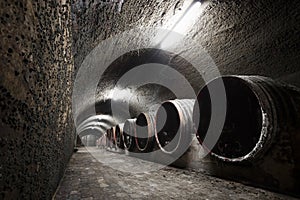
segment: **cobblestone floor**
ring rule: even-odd
[[[248,186],[238,183],[220,179],[206,175],[202,173],[191,171],[178,169],[170,167],[165,167],[159,170],[148,172],[135,173],[120,171],[109,166],[117,166],[135,171],[131,162],[144,162],[142,161],[136,161],[125,155],[118,154],[116,160],[116,154],[102,149],[92,148],[80,148],[78,152],[73,154],[63,179],[53,199],[68,199],[72,200],[81,199],[91,200],[98,199],[186,199],[234,199],[238,200],[249,199],[280,199],[284,200],[289,199],[296,199],[291,197]]]

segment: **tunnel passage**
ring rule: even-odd
[[[299,50],[298,46],[299,24],[297,18],[299,5],[298,1],[289,2],[281,1],[209,1],[210,5],[197,22],[186,34],[191,36],[201,45],[207,49],[219,68],[222,74],[252,74],[267,75],[273,78],[278,78],[299,71]],[[95,12],[88,12],[82,13],[83,15],[78,17],[79,31],[73,34],[76,36],[75,43],[78,53],[75,57],[77,67],[88,51],[99,41],[113,36],[136,25],[141,26],[153,27],[160,23],[164,26],[171,16],[177,13],[180,8],[181,1],[177,7],[176,1],[155,1],[161,2],[158,9],[154,9],[157,4],[153,1],[125,1],[124,6],[124,12],[116,15],[111,14],[111,10],[92,10]],[[124,69],[122,64],[127,63],[125,58],[115,69],[120,70]],[[141,107],[136,107],[131,117],[136,117],[135,113],[142,111]],[[118,79],[112,70],[109,76],[114,80]],[[114,88],[114,82],[112,82],[110,90]],[[189,44],[187,48],[194,48]],[[109,86],[111,82],[105,82]],[[86,20],[83,18],[90,19],[96,20]],[[172,9],[176,3],[176,8]],[[140,52],[142,56],[145,52]],[[105,90],[99,89],[100,92]],[[172,15],[168,15],[171,11]],[[128,13],[131,17],[127,17]]]
[[[113,117],[117,119],[118,122],[123,122],[127,119],[137,117],[142,112],[147,112],[151,106],[166,100],[176,98],[175,94],[169,89],[161,85],[153,83],[146,83],[142,86],[128,85],[123,85],[118,82],[123,75],[138,66],[149,63],[159,63],[170,67],[176,70],[186,78],[196,93],[204,83],[199,73],[190,63],[180,56],[160,49],[140,49],[136,51],[129,52],[117,58],[114,62],[110,64],[101,77],[99,77],[99,82],[97,88],[95,109],[97,114],[112,114],[111,105],[115,107],[114,111],[117,111]],[[157,73],[157,79],[166,79],[170,78],[163,70]],[[174,85],[180,89],[183,85],[174,79]],[[83,119],[86,114],[82,111],[82,117],[78,117]],[[127,106],[129,102],[129,117]]]
[[[81,110],[77,112],[76,123],[82,126],[88,118],[93,118],[92,114],[94,110],[101,121],[106,122],[101,120],[101,116],[110,116],[113,118],[108,120],[106,125],[113,126],[119,123],[123,123],[127,119],[137,117],[142,112],[147,112],[154,105],[169,99],[175,99],[176,97],[172,91],[166,87],[155,83],[146,83],[140,86],[130,85],[123,85],[118,83],[120,78],[129,71],[140,65],[147,63],[158,63],[166,65],[174,69],[184,76],[191,84],[195,92],[199,90],[201,86],[204,82],[198,72],[190,63],[180,56],[160,49],[140,49],[136,51],[129,52],[121,56],[111,63],[99,79],[96,94],[96,101],[94,107],[89,104],[83,109],[85,103],[81,101]],[[156,74],[158,79],[167,79],[172,78],[162,70]],[[178,81],[174,80],[174,84],[180,91],[182,84]],[[184,94],[184,89],[181,90]],[[90,97],[86,97],[88,100]]]
[[[211,151],[212,153],[225,158],[239,158],[245,156],[255,149],[261,135],[262,125],[262,112],[258,97],[256,95],[246,83],[236,78],[225,77],[227,78],[223,78],[226,94],[227,102],[227,106],[225,123],[218,141]],[[210,85],[204,87],[198,95],[198,99],[200,111],[200,119],[197,134],[198,140],[205,146],[203,143],[207,132],[210,125],[218,122],[211,122],[211,108],[215,105],[211,105],[211,99],[208,87],[212,90],[218,90],[217,83],[213,81],[208,84]],[[196,113],[194,113],[195,118]]]
[[[88,135],[92,135],[98,137],[98,138],[102,136],[103,134],[101,133],[105,130],[104,129],[96,127],[94,129],[94,127],[92,128],[88,128],[80,132],[80,134],[78,134],[79,137],[83,137]]]

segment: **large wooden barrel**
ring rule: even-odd
[[[299,193],[300,183],[300,92],[298,88],[277,82],[269,78],[258,76],[225,76],[214,79],[210,82],[199,92],[194,109],[193,120],[195,124],[197,132],[197,137],[201,145],[206,146],[206,137],[213,133],[208,129],[220,122],[211,119],[213,107],[217,107],[220,105],[213,105],[210,93],[215,93],[220,89],[217,85],[217,82],[223,81],[226,93],[226,116],[224,126],[220,131],[220,136],[213,148],[209,149],[211,157],[217,161],[222,162],[224,167],[216,169],[216,173],[222,170],[223,176],[230,173],[232,177],[237,177],[244,178],[260,185],[274,189],[278,189],[285,192]],[[232,165],[243,166],[243,170],[233,170]],[[250,175],[254,173],[259,174],[258,176]]]

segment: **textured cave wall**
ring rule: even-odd
[[[209,4],[201,15],[199,19],[193,27],[189,30],[187,34],[202,45],[209,53],[216,63],[222,74],[256,74],[268,76],[276,79],[280,79],[300,86],[296,76],[300,69],[299,64],[300,38],[300,5],[299,1],[285,1],[281,0],[271,1],[265,1],[261,0],[257,1],[248,0],[244,1],[228,1],[215,0],[211,1],[202,1]],[[184,0],[172,0],[168,1],[160,0],[151,0],[147,1],[139,0],[130,0],[124,1],[121,12],[117,12],[114,4],[101,4],[101,1],[94,0],[82,5],[79,0],[75,2],[73,11],[74,27],[74,48],[75,66],[78,68],[87,54],[101,41],[129,29],[137,27],[164,27],[169,18],[177,14],[183,4]]]
[[[70,2],[57,0],[46,1],[40,0],[3,0],[0,4],[0,33],[1,37],[0,53],[1,57],[0,76],[0,161],[0,199],[50,199],[54,193],[73,149],[74,138],[73,123],[71,113],[71,86],[73,78],[73,60],[71,52],[71,33]]]

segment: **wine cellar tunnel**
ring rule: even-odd
[[[296,199],[300,197],[300,3],[296,0],[289,1],[249,0],[225,1],[219,0],[0,0],[1,65],[0,70],[0,199],[258,199]]]

